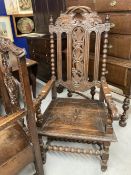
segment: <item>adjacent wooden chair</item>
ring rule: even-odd
[[[34,162],[36,170],[36,175],[42,175],[44,174],[38,139],[35,120],[35,116],[32,99],[29,81],[27,69],[26,67],[25,50],[17,47],[9,40],[4,38],[0,37],[0,51],[1,55],[0,80],[0,88],[3,104],[5,107],[5,111],[0,113],[0,175],[15,175],[19,173],[22,169],[30,163]],[[19,69],[19,73],[21,82],[21,86],[24,102],[24,107],[20,108],[18,97],[19,97],[19,87],[15,79],[11,73],[9,64],[10,60],[9,56],[9,52],[12,52],[17,58]],[[21,126],[19,120],[26,115],[28,131],[27,129],[26,133]]]
[[[36,107],[38,131],[43,161],[44,163],[46,159],[46,151],[58,151],[74,153],[95,155],[101,157],[101,168],[104,172],[107,168],[107,163],[109,156],[109,149],[111,142],[115,141],[117,140],[112,126],[113,120],[119,119],[117,109],[113,101],[110,90],[106,81],[105,75],[107,72],[106,67],[106,63],[108,43],[108,32],[110,29],[109,16],[106,17],[106,22],[103,24],[96,12],[92,12],[90,8],[82,6],[78,7],[74,6],[69,8],[66,12],[60,15],[54,25],[52,17],[50,19],[49,32],[50,30],[50,40],[51,62],[51,66],[52,78],[43,88],[40,94],[34,102],[35,107]],[[95,144],[99,145],[99,149],[85,149],[59,146],[51,144],[51,140],[60,140],[78,142],[83,142],[89,144]],[[96,34],[95,50],[94,73],[92,79],[89,79],[88,72],[89,68],[90,38],[92,32]],[[67,38],[67,80],[64,82],[62,75],[62,37],[63,33]],[[78,98],[57,98],[56,87],[60,85],[67,88],[69,92],[78,94],[86,99]],[[47,95],[52,88],[52,100],[49,106],[43,114],[41,114],[40,107],[41,102]],[[104,34],[103,54],[101,74],[101,80],[98,82],[99,66],[100,53],[101,35]],[[56,35],[57,41],[57,66],[55,64],[54,34]],[[95,87],[100,88],[99,100],[95,100],[94,97]],[[92,100],[82,93],[91,89]],[[47,143],[43,143],[42,136],[47,137]],[[57,67],[57,80],[56,77],[55,67]]]

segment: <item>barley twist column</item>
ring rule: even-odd
[[[56,79],[55,72],[55,53],[54,46],[55,48],[54,43],[54,36],[52,31],[50,34],[50,46],[51,60],[51,71],[52,79],[56,80],[54,79]],[[53,25],[53,19],[51,15],[50,20],[50,27],[54,26]]]
[[[105,80],[106,78],[107,71],[106,68],[107,59],[108,45],[108,31],[105,31],[104,36],[103,50],[102,63],[101,78],[101,80]],[[105,21],[107,23],[109,23],[109,15],[107,15]]]

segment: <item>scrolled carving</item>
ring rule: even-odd
[[[78,6],[80,7],[74,6],[67,10],[67,12],[61,14],[58,18],[55,24],[56,25],[53,25],[49,26],[49,30],[51,34],[53,32],[57,33],[61,31],[68,33],[70,30],[71,32],[73,28],[79,25],[82,27],[83,27],[90,32],[94,31],[99,32],[108,31],[110,30],[110,24],[102,24],[102,20],[101,19],[97,14],[96,12],[92,12],[92,10],[88,7]],[[70,26],[68,25],[69,23],[70,25]],[[79,16],[78,14],[79,12]]]
[[[71,91],[79,91],[83,92],[90,89],[92,87],[101,85],[100,84],[100,83],[95,81],[91,82],[86,81],[82,81],[82,83],[78,86],[74,86],[74,83],[72,81],[68,80],[69,81],[58,80],[56,83],[57,88],[59,85],[60,85],[66,88]]]
[[[7,73],[6,75],[5,73],[4,82],[8,91],[10,97],[11,103],[13,106],[18,107],[19,105],[18,98],[19,100],[19,88],[17,84],[16,79],[10,74],[12,73]]]
[[[4,53],[3,52],[1,59],[2,59],[1,63],[2,61],[2,69],[4,81],[4,83],[7,89],[10,99],[11,104],[13,109],[11,110],[17,110],[17,109],[19,106],[19,88],[18,84],[16,80],[13,76],[11,72],[11,69],[9,63],[9,57],[8,52]]]
[[[26,52],[25,49],[22,49],[16,46],[12,43],[10,39],[2,37],[0,37],[0,51],[1,53],[5,53],[10,51],[15,55],[18,57],[20,57],[24,56]]]

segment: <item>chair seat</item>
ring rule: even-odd
[[[104,103],[96,101],[85,99],[60,98],[53,100],[52,101],[47,109],[43,115],[44,119],[42,128],[39,129],[39,134],[40,134],[51,137],[65,138],[70,139],[70,138],[74,139],[87,140],[111,141],[116,141],[115,134],[107,135],[105,131],[105,127],[107,115],[107,110],[104,104]]]
[[[18,123],[16,123],[8,127],[1,131],[0,132],[0,166],[6,162],[7,162],[13,157],[19,153],[23,150],[24,150],[28,147],[31,147],[29,142],[25,133],[21,127]]]

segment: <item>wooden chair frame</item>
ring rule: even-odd
[[[29,153],[24,151],[20,153],[3,164],[5,165],[0,165],[0,174],[8,175],[12,174],[12,175],[16,174],[23,168],[30,163],[34,161],[36,169],[36,174],[40,175],[44,174],[43,170],[42,159],[41,159],[39,143],[36,126],[35,117],[31,92],[26,64],[25,54],[26,54],[25,50],[20,48],[16,46],[8,39],[1,37],[0,38],[0,51],[2,55],[2,66],[0,69],[0,73],[1,89],[4,97],[2,101],[6,100],[6,97],[8,98],[8,103],[10,99],[10,106],[9,103],[7,108],[5,109],[7,114],[5,118],[5,116],[1,116],[0,119],[0,132],[6,130],[6,127],[7,128],[15,123],[20,119],[25,116],[26,116],[28,129],[29,131],[30,139],[29,137],[30,143],[32,147],[32,152],[28,155],[32,155],[28,157],[27,157],[26,153]],[[12,52],[17,58],[18,65],[19,69],[19,73],[24,101],[24,108],[21,110],[18,104],[18,94],[17,87],[14,81],[14,77],[11,74],[11,72],[9,66],[9,52]],[[3,78],[4,82],[2,84],[2,71],[3,73]],[[8,96],[4,96],[5,95],[7,95],[8,93]],[[4,69],[3,71],[1,70]]]
[[[116,140],[113,129],[112,125],[113,121],[119,118],[118,112],[116,107],[113,101],[110,90],[106,81],[106,77],[105,76],[107,72],[106,68],[106,64],[108,45],[108,32],[110,29],[109,16],[107,15],[105,23],[103,24],[97,13],[91,11],[90,7],[80,6],[74,6],[69,8],[66,12],[60,15],[53,25],[53,19],[51,16],[50,21],[49,29],[50,33],[50,41],[51,63],[51,69],[52,77],[50,81],[45,85],[40,94],[34,102],[35,107],[37,115],[37,123],[41,149],[43,160],[45,163],[45,155],[47,150],[52,151],[58,151],[76,153],[80,153],[93,155],[100,156],[102,163],[101,168],[104,172],[107,168],[107,163],[109,156],[109,147],[111,142]],[[106,122],[105,127],[105,138],[99,138],[97,134],[95,138],[88,136],[80,136],[72,134],[68,135],[60,133],[57,128],[55,133],[49,131],[44,128],[48,112],[45,112],[45,114],[41,114],[40,106],[43,99],[45,99],[51,89],[52,89],[52,98],[54,101],[57,100],[56,86],[61,85],[66,88],[67,88],[69,92],[78,94],[86,98],[89,103],[94,100],[95,90],[95,86],[100,87],[99,103],[105,102],[107,106],[108,113]],[[96,144],[100,145],[100,149],[96,150],[91,150],[76,148],[72,148],[53,145],[52,146],[50,142],[53,140],[63,140],[68,141],[89,143]],[[88,76],[88,71],[90,47],[90,36],[92,32],[95,32],[96,36],[95,48],[94,69],[93,81],[89,81]],[[67,80],[65,81],[62,80],[62,33],[67,33]],[[101,79],[102,80],[98,81],[99,66],[100,54],[101,34],[104,33],[103,55],[102,64]],[[57,40],[57,79],[56,81],[55,64],[54,33],[56,34]],[[91,89],[92,101],[87,97],[81,93],[88,90]],[[46,136],[48,139],[47,143],[43,147],[42,136]],[[82,55],[83,60],[78,60],[79,56],[77,55]],[[77,108],[75,114],[77,115]],[[76,118],[77,116],[71,116]],[[109,140],[108,136],[111,136]],[[47,109],[47,111],[51,109]],[[68,113],[68,111],[64,113]]]

